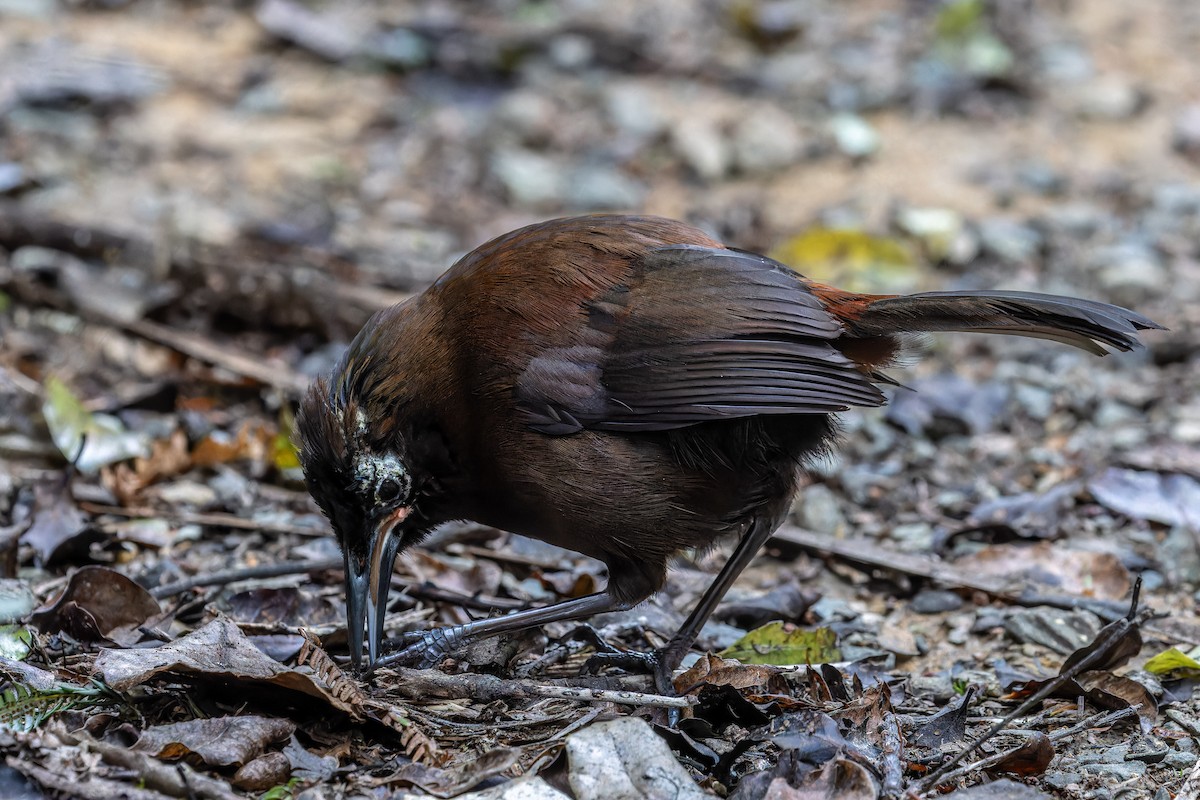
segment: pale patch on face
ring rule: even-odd
[[[354,475],[356,481],[373,492],[377,502],[385,504],[408,498],[411,487],[411,478],[407,469],[401,460],[394,454],[377,455],[373,454],[359,455],[355,462]]]

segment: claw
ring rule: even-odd
[[[439,628],[428,631],[404,634],[396,646],[404,648],[396,652],[379,658],[370,669],[372,673],[376,668],[402,666],[420,669],[428,669],[438,665],[446,658],[462,638],[459,626],[444,628]]]

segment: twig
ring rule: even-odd
[[[556,698],[585,702],[603,702],[646,707],[687,708],[699,702],[695,697],[677,697],[628,691],[618,691],[541,683],[525,680],[501,679],[491,675],[467,673],[455,675],[447,675],[436,670],[420,670],[401,668],[396,671],[400,678],[395,691],[414,699],[452,699],[469,698],[482,702],[504,699]]]
[[[1191,771],[1180,787],[1175,796],[1178,798],[1191,798],[1200,797],[1200,761],[1196,761]]]
[[[905,553],[881,547],[873,540],[863,538],[837,539],[786,523],[774,533],[772,539],[820,555],[832,555],[846,562],[902,573],[945,585],[979,591],[1008,604],[1025,607],[1046,606],[1067,610],[1084,609],[1093,612],[1107,623],[1125,616],[1125,606],[1116,602],[1064,595],[1049,595],[1026,592],[1016,593],[1001,580],[963,572],[952,565],[931,559],[928,555]]]
[[[328,558],[286,562],[228,569],[210,573],[203,573],[150,589],[151,595],[159,600],[197,588],[226,585],[236,582],[326,571],[344,571],[343,558]],[[486,611],[505,611],[526,608],[524,601],[495,597],[478,597],[436,588],[425,583],[405,579],[392,575],[391,584],[400,588],[414,598],[453,603],[465,608]]]
[[[122,329],[196,359],[228,370],[236,374],[278,389],[288,395],[295,396],[301,394],[311,381],[306,377],[290,369],[273,365],[265,361],[262,356],[256,356],[181,330],[176,329],[145,319],[121,320],[106,314],[88,312],[83,315]]]
[[[183,524],[190,524],[211,527],[221,527],[262,532],[318,537],[329,535],[327,529],[277,522],[261,521],[243,518],[236,515],[216,512],[203,513],[161,510],[148,507],[120,507],[82,501],[78,504],[82,510],[95,514],[101,514],[131,518],[155,518]]]
[[[1019,706],[965,746],[961,751],[919,782],[917,792],[923,793],[937,786],[966,756],[1044,700],[1080,674],[1103,663],[1112,656],[1112,646],[1106,646],[1097,646],[1044,685]],[[1139,600],[1141,584],[1140,579],[1134,586],[1129,613],[1125,619],[1109,624],[1097,634],[1096,642],[1103,638],[1109,645],[1114,645],[1122,641],[1125,635],[1139,624],[1137,607]]]
[[[94,751],[107,763],[130,770],[145,787],[172,797],[202,800],[235,800],[238,796],[228,784],[199,773],[182,762],[172,765],[164,764],[151,756],[82,735],[60,731],[56,733],[64,743],[77,745]]]
[[[903,769],[901,757],[902,741],[897,716],[894,710],[889,707],[881,722],[880,729],[882,752],[882,765],[883,777],[881,789],[881,796],[891,798],[899,797],[902,791],[903,783]]]
[[[1136,704],[1123,709],[1096,714],[1081,721],[1075,725],[1048,735],[1050,741],[1055,742],[1084,730],[1111,724],[1128,716],[1136,716],[1141,705]],[[1006,749],[954,770],[939,779],[938,784],[950,783],[975,771],[986,769],[1000,763],[1014,755],[1026,745],[1024,741],[1011,748]],[[934,787],[921,789],[922,793]]]
[[[1070,727],[1048,734],[1048,738],[1053,742],[1069,737],[1085,730],[1092,729],[1112,724],[1129,716],[1137,716],[1141,708],[1141,704],[1134,704],[1125,708],[1096,714],[1084,719]]]
[[[1015,595],[1000,581],[977,575],[968,575],[950,566],[931,559],[928,555],[918,555],[881,548],[875,541],[860,538],[850,539],[836,539],[785,523],[774,533],[772,540],[796,546],[808,552],[833,555],[846,561],[913,575],[945,584],[979,591],[1008,600],[1016,600]]]
[[[331,558],[257,565],[253,567],[244,567],[197,575],[150,589],[151,595],[156,599],[164,599],[199,587],[226,585],[235,582],[330,570],[343,568],[343,559],[339,558]]]

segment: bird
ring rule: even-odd
[[[904,354],[915,332],[968,331],[1041,337],[1101,355],[1141,347],[1138,332],[1162,327],[1134,311],[1099,302],[1023,291],[935,291],[909,295],[861,294],[819,283],[768,257],[727,246],[688,224],[654,216],[588,215],[549,220],[501,235],[465,255],[423,292],[370,317],[328,377],[318,378],[301,398],[296,418],[297,447],[308,490],[331,524],[344,557],[348,645],[353,666],[366,674],[379,665],[435,666],[473,639],[635,607],[663,587],[671,558],[731,536],[738,544],[689,616],[665,646],[649,653],[598,653],[619,666],[644,665],[662,692],[729,587],[787,515],[807,461],[835,445],[839,412],[885,404],[886,369]],[[524,535],[599,559],[607,566],[607,585],[595,594],[401,637],[399,651],[380,658],[390,579],[398,553],[420,544],[439,524],[462,519]]]

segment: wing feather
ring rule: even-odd
[[[558,436],[584,429],[616,431],[663,431],[708,421],[760,415],[830,413],[856,406],[880,406],[885,400],[868,375],[831,344],[843,331],[843,323],[826,309],[794,272],[765,257],[738,251],[674,245],[653,251],[634,264],[628,283],[607,291],[584,308],[589,324],[576,346],[547,350],[534,359],[518,384],[518,401],[533,429]]]

